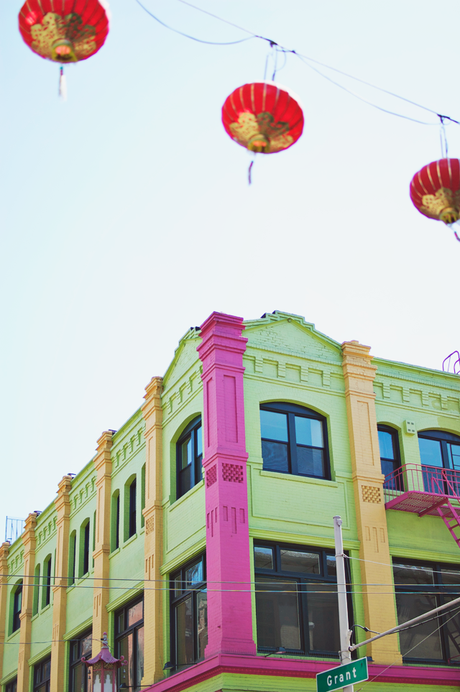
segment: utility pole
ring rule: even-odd
[[[349,626],[345,568],[342,534],[342,521],[340,516],[334,516],[334,526],[335,548],[337,579],[337,585],[339,620],[340,640],[340,662],[342,666],[352,662],[351,653],[349,649],[351,632]],[[354,692],[354,685],[343,686],[343,692]]]

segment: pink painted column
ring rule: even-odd
[[[251,597],[246,462],[248,457],[245,444],[243,374],[242,358],[248,340],[242,336],[242,318],[214,312],[201,327],[202,344],[197,348],[203,367],[204,417],[203,421],[205,490],[206,494],[206,541],[208,596],[208,644],[205,651],[206,658],[218,653],[257,654],[253,639]]]

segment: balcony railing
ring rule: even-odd
[[[384,489],[385,502],[388,509],[394,508],[421,514],[430,513],[436,513],[436,509],[447,500],[460,501],[460,471],[431,466],[407,464],[385,476]]]

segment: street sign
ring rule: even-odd
[[[369,676],[368,671],[367,659],[365,657],[317,674],[316,678],[317,688],[317,692],[331,692],[353,684],[367,680]]]

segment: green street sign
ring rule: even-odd
[[[340,689],[347,686],[367,680],[369,676],[368,671],[367,659],[365,657],[317,674],[316,678],[317,688],[317,692],[329,692]]]

